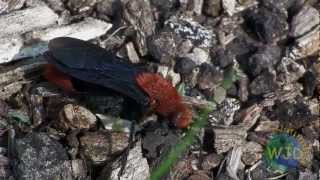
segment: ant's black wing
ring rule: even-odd
[[[139,87],[136,82],[136,76],[143,71],[141,68],[128,63],[123,62],[122,60],[104,49],[88,42],[77,39],[66,37],[60,37],[54,39],[49,42],[49,53],[47,53],[47,60],[54,65],[61,71],[77,79],[111,89],[127,96],[135,100],[139,103],[144,105],[148,104],[149,98]]]

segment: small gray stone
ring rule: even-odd
[[[192,73],[193,70],[196,66],[195,62],[191,60],[188,58],[179,58],[179,60],[178,58],[174,67],[174,71],[181,74],[188,74]]]
[[[189,58],[190,59],[195,62],[196,65],[200,65],[204,63],[209,63],[210,61],[210,59],[209,52],[203,49],[199,48],[194,48],[191,53],[185,55],[185,57]]]
[[[177,3],[177,0],[151,0],[151,5],[155,6],[158,10],[165,12],[167,12],[171,10]]]
[[[236,0],[222,0],[222,4],[223,8],[228,15],[231,16],[236,12],[236,4],[237,4]]]
[[[119,132],[106,132],[98,131],[96,132],[88,132],[84,134],[84,135],[80,137],[80,148],[83,155],[94,164],[100,164],[105,162],[110,159],[113,155],[116,155],[122,152],[128,145],[128,138],[127,133]]]
[[[258,12],[252,9],[248,16],[248,23],[252,25],[250,26],[252,29],[256,34],[260,40],[270,43],[279,41],[280,39],[285,37],[286,36],[288,31],[288,26],[289,28],[286,18],[286,16],[272,11],[268,9],[263,7],[264,8],[260,8]]]
[[[126,165],[122,175],[121,173],[119,177],[119,173],[121,169],[122,162],[122,158],[121,157],[116,160],[116,162],[111,165],[111,167],[106,166],[103,172],[110,172],[100,176],[105,178],[101,178],[101,179],[105,179],[106,175],[110,173],[110,180],[140,180],[148,180],[150,176],[149,167],[147,159],[143,157],[141,145],[141,142],[138,143],[136,143],[135,147],[130,150],[127,159]]]
[[[224,68],[225,68],[230,65],[234,62],[235,56],[231,53],[232,52],[226,49],[219,48],[214,54],[213,56],[213,60],[212,60],[214,64],[216,64],[221,67]]]
[[[200,89],[205,90],[203,89],[211,90],[218,86],[222,83],[224,76],[223,71],[219,69],[219,68],[206,63],[205,63],[201,65],[200,70],[198,77],[198,83],[197,83]]]
[[[224,88],[219,86],[220,87],[217,87],[214,91],[214,98],[213,96],[214,101],[218,104],[222,103],[225,99],[227,94],[227,92]]]
[[[149,52],[156,60],[162,64],[171,64],[173,60],[176,55],[177,47],[176,42],[172,33],[168,32],[162,32],[149,38],[147,42]]]
[[[94,114],[92,113],[87,109],[81,106],[76,105],[72,104],[68,104],[63,107],[59,114],[59,121],[57,125],[63,129],[65,131],[70,129],[74,130],[75,129],[89,129],[89,128],[94,126],[96,122],[96,118]]]
[[[204,157],[204,160],[202,162],[202,168],[205,170],[210,170],[218,166],[221,162],[223,158],[223,156],[221,155],[215,154],[217,153],[213,153],[211,154],[210,154]]]
[[[94,6],[97,2],[97,0],[71,0],[67,2],[67,6],[71,9],[72,12],[77,13],[82,13],[87,12],[92,10]]]
[[[243,163],[246,165],[251,166],[255,164],[256,162],[262,158],[263,146],[255,142],[251,141],[250,141],[244,145],[244,148],[243,153],[241,158]]]
[[[104,0],[99,2],[98,2],[96,6],[97,10],[98,13],[111,17],[115,16],[118,10],[120,10],[120,1],[118,0]]]
[[[220,14],[222,9],[221,4],[221,0],[205,0],[204,5],[204,11],[206,15],[207,13],[207,15],[215,17],[219,15]]]
[[[289,58],[285,58],[287,57],[283,58],[282,59],[277,67],[277,80],[283,84],[291,84],[296,81],[300,79],[304,74],[306,71],[305,67],[304,66]]]
[[[60,0],[44,0],[48,5],[49,7],[53,9],[53,10],[57,12],[61,12],[64,11],[65,8],[63,2]]]
[[[23,180],[27,180],[32,179],[36,180],[49,179],[58,179],[66,173],[71,173],[66,166],[66,162],[68,159],[67,152],[60,143],[50,138],[47,134],[43,133],[38,134],[34,133],[26,136],[22,138],[16,140],[14,148],[15,156],[16,157],[15,162],[13,169],[17,178]]]
[[[260,74],[264,69],[271,68],[279,62],[281,57],[281,48],[277,46],[267,45],[269,46],[264,46],[258,49],[258,50],[254,55],[250,57],[249,61],[249,65],[250,73],[254,76],[256,76]]]
[[[145,56],[146,55],[148,50],[147,45],[147,38],[155,33],[155,23],[151,8],[150,1],[144,0],[137,0],[133,1],[129,0],[121,0],[122,11],[122,16],[124,20],[136,30],[134,38],[134,42],[137,47],[137,50],[141,56]]]
[[[272,72],[267,71],[263,71],[261,75],[257,76],[251,83],[249,86],[250,90],[250,92],[254,95],[260,95],[268,93],[273,91],[278,88],[278,84],[277,86],[275,71],[270,71]]]

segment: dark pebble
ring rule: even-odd
[[[281,57],[281,51],[280,47],[276,46],[268,45],[263,47],[258,49],[258,50],[254,55],[250,57],[249,62],[249,68],[251,73],[254,77],[258,75],[265,69],[270,68],[278,62],[280,62],[279,61]]]
[[[235,58],[231,51],[222,49],[219,49],[215,52],[214,57],[214,62],[212,62],[219,66],[223,68],[224,68],[232,64],[233,63],[233,59]]]
[[[256,34],[259,39],[267,43],[275,42],[276,41],[281,37],[287,34],[288,32],[288,24],[286,19],[287,18],[282,15],[278,13],[273,12],[266,8],[260,8],[258,12],[251,11],[248,15],[247,19],[248,21],[249,28]]]
[[[198,86],[201,90],[210,89],[214,88],[221,84],[224,78],[224,74],[222,70],[221,71],[218,67],[205,63],[203,63],[200,67],[200,72],[198,78]]]
[[[195,62],[188,58],[178,58],[176,61],[176,63],[174,67],[174,71],[177,73],[184,74],[188,74],[192,73],[192,71],[196,66]]]
[[[316,77],[317,77],[315,73],[311,71],[309,71],[305,73],[302,79],[302,81],[304,88],[303,92],[305,96],[312,97],[314,94],[316,87],[317,82]]]

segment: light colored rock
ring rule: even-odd
[[[81,129],[88,129],[94,126],[96,122],[96,118],[94,114],[90,111],[84,107],[77,105],[72,104],[68,104],[63,107],[59,114],[59,120],[58,124],[63,130],[67,130],[72,129],[70,130]]]
[[[12,35],[17,35],[36,29],[44,28],[49,26],[55,24],[58,19],[58,15],[54,13],[51,9],[46,6],[35,6],[37,7],[28,8],[24,10],[15,11],[9,14],[4,15],[0,16],[0,38],[3,37],[12,37]]]
[[[205,0],[204,11],[206,14],[211,16],[215,17],[219,15],[221,10],[221,0]]]
[[[239,178],[237,174],[238,169],[240,168],[241,162],[241,157],[243,152],[243,148],[240,146],[236,146],[238,147],[234,147],[231,151],[230,150],[227,156],[227,165],[226,169],[229,176],[233,178],[231,179],[238,180],[239,180]]]
[[[48,41],[52,39],[57,37],[64,36],[76,38],[87,41],[88,40],[98,37],[106,33],[112,26],[113,25],[93,18],[86,18],[85,20],[78,23],[73,24],[64,26],[61,26],[44,29],[45,30],[34,31],[28,34],[28,39],[36,39],[42,41]]]
[[[176,86],[181,80],[180,74],[174,72],[173,69],[169,69],[169,67],[164,65],[159,65],[158,68],[158,73],[160,73],[164,78],[165,76],[165,78],[170,80],[173,86]]]
[[[10,62],[10,60],[14,58],[16,54],[18,54],[23,45],[23,41],[21,37],[19,36],[15,36],[17,37],[6,38],[0,39],[0,64],[3,63]]]
[[[0,0],[0,14],[3,13],[7,13],[12,11],[15,10],[22,8],[24,4],[25,0]]]
[[[197,46],[198,47],[208,49],[215,45],[216,43],[216,36],[213,32],[213,30],[203,26],[195,20],[192,18],[185,16],[172,16],[171,18],[166,21],[165,22],[165,28],[167,28],[176,35],[184,40],[189,40],[193,43],[192,44]]]
[[[100,114],[96,114],[96,115],[100,121],[103,125],[105,129],[111,131],[115,132],[118,131],[123,132],[130,133],[131,125],[132,125],[132,121],[131,121],[124,119],[114,117],[106,115]],[[139,126],[135,125],[135,129],[136,131],[140,130]]]
[[[291,33],[290,31],[291,36],[296,37],[298,37],[304,34],[309,31],[313,28],[320,24],[320,13],[314,8],[310,6],[304,6],[297,15],[294,16],[291,23]]]
[[[202,14],[203,4],[204,4],[204,0],[193,0],[193,12],[194,10],[195,14],[200,15]]]
[[[236,11],[236,4],[237,4],[236,0],[222,0],[222,5],[224,9],[228,14],[230,16],[232,16]]]
[[[292,47],[292,49],[290,55],[291,58],[296,59],[302,58],[316,54],[320,49],[320,32],[319,34],[320,29],[320,25],[319,25],[316,27],[310,32],[303,36],[296,39],[296,45]]]
[[[136,51],[133,43],[131,42],[130,42],[126,44],[126,48],[128,59],[129,59],[131,63],[139,63],[140,61],[137,51]]]
[[[88,40],[93,39],[102,35],[106,33],[113,25],[96,19],[88,18],[83,21],[73,24],[64,26],[54,27],[49,28],[42,30],[30,32],[30,33],[26,35],[28,41],[36,39],[41,42],[34,43],[28,46],[24,46],[16,56],[10,60],[14,60],[29,57],[33,57],[41,54],[48,50],[48,41],[54,38],[64,36],[71,37],[87,41]]]
[[[194,48],[192,52],[193,53],[186,54],[188,55],[184,56],[190,59],[194,62],[197,64],[195,65],[201,65],[201,64],[206,62],[209,63],[210,59],[210,57],[209,52],[203,49],[199,48]]]
[[[121,157],[118,162],[113,164],[111,168],[112,170],[110,177],[111,180],[132,180],[136,179],[143,180],[148,180],[150,176],[149,172],[149,168],[148,164],[147,159],[142,156],[142,152],[141,143],[136,143],[135,147],[129,151],[129,154],[127,158],[127,162],[122,175],[120,177],[118,176],[121,169]]]
[[[262,145],[259,144],[255,142],[251,141],[250,141],[244,145],[243,154],[241,159],[244,164],[250,166],[254,165],[256,162],[262,158],[263,149]]]

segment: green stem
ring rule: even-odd
[[[206,125],[208,117],[208,115],[210,111],[209,109],[208,109],[201,110],[199,117],[196,120],[191,126],[184,137],[178,142],[177,146],[172,149],[171,150],[168,154],[164,161],[161,163],[159,167],[152,171],[150,179],[153,180],[158,180],[166,174],[170,169],[174,163],[176,163],[179,158],[179,156],[183,154],[188,148],[191,144],[193,144],[196,138],[197,134],[199,134],[200,130]]]

